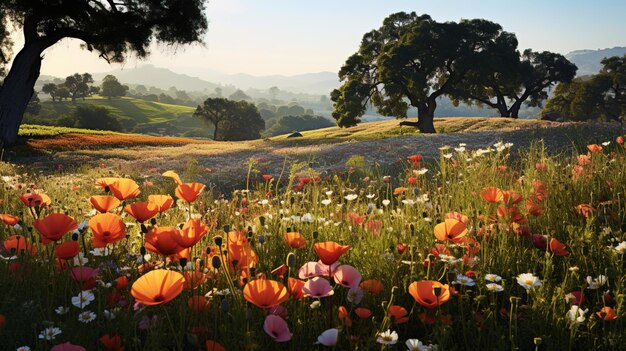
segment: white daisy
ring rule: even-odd
[[[486,287],[489,291],[494,292],[500,292],[504,290],[502,286],[498,284],[494,283],[489,283],[485,285],[487,286]]]
[[[542,284],[538,277],[535,276],[531,273],[524,273],[517,276],[517,280],[518,284],[527,290],[532,289],[532,288],[541,286]]]
[[[83,311],[85,312],[81,312],[78,316],[78,320],[83,323],[87,323],[91,322],[96,319],[96,315],[94,312],[88,311]]]
[[[493,274],[486,274],[485,276],[485,280],[490,281],[488,282],[496,283],[501,281],[502,279],[499,275]]]
[[[378,334],[376,341],[381,344],[388,345],[396,344],[398,340],[398,334],[394,331],[388,330],[386,331]]]
[[[90,304],[95,298],[94,294],[89,290],[83,290],[85,291],[81,291],[78,295],[71,298],[71,301],[73,305],[81,309]]]
[[[579,324],[583,323],[585,320],[585,315],[588,311],[588,309],[583,310],[577,305],[572,305],[570,309],[566,314],[566,316],[569,320],[573,322],[577,322]]]
[[[54,340],[56,336],[62,333],[61,329],[57,327],[48,327],[43,330],[38,336],[39,339],[48,340],[46,341]]]
[[[69,308],[64,306],[60,306],[56,308],[55,311],[58,315],[63,315],[69,312]]]

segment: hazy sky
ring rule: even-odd
[[[146,62],[191,75],[201,75],[201,71],[213,70],[228,73],[247,73],[255,75],[281,74],[286,75],[324,71],[337,71],[349,55],[355,52],[364,33],[380,26],[385,16],[398,11],[425,13],[439,21],[458,20],[464,18],[484,18],[501,24],[505,30],[516,33],[521,49],[548,50],[563,53],[578,49],[595,49],[626,45],[626,0],[536,0],[514,1],[492,0],[338,0],[299,1],[293,0],[210,0],[207,10],[210,23],[204,46],[186,47],[175,52],[167,48],[154,47],[150,58]],[[66,39],[46,51],[41,74],[64,76],[77,72],[104,72],[121,66],[109,65],[94,54],[79,49],[79,41]],[[143,65],[142,61],[131,59],[124,66],[130,68]]]

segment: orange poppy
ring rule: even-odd
[[[537,216],[541,215],[543,211],[542,207],[539,203],[539,200],[534,196],[529,197],[525,202],[525,207],[529,214],[534,215],[532,216]]]
[[[398,187],[394,189],[393,195],[398,195],[406,191],[407,190],[409,189],[405,187]]]
[[[115,197],[121,201],[138,196],[140,193],[139,187],[135,181],[131,179],[123,178],[118,178],[116,181],[108,185],[109,189]]]
[[[174,255],[184,250],[174,239],[175,236],[179,236],[179,229],[172,227],[153,227],[145,236],[145,246],[147,250],[156,253],[166,256]]]
[[[195,201],[199,195],[204,189],[206,185],[199,183],[183,183],[179,184],[175,191],[175,193],[178,198],[190,203]]]
[[[121,338],[119,335],[111,336],[107,334],[105,334],[99,339],[100,341],[105,347],[107,351],[123,351],[125,347],[122,347],[122,343]]]
[[[199,220],[195,219],[188,220],[180,231],[178,231],[178,235],[175,235],[172,237],[176,243],[180,246],[184,248],[188,248],[193,246],[201,240],[204,235],[208,232],[208,226],[207,226]]]
[[[282,283],[273,280],[259,279],[250,281],[246,284],[243,290],[244,298],[253,304],[261,308],[270,308],[280,304],[289,298],[289,294],[286,288]]]
[[[108,187],[117,181],[124,178],[114,177],[102,177],[104,178],[100,178],[96,179],[95,184],[97,187],[104,188]]]
[[[207,351],[226,351],[226,349],[220,344],[212,340],[207,340],[206,343],[206,347]]]
[[[562,243],[558,240],[554,238],[553,237],[550,241],[549,246],[550,252],[557,256],[565,256],[569,255],[566,245]]]
[[[125,206],[124,211],[133,217],[139,222],[143,223],[156,215],[159,211],[157,205],[149,201],[145,202],[137,202]]]
[[[466,225],[469,224],[469,218],[461,213],[457,212],[450,212],[445,215],[445,218],[448,218],[455,219],[461,222]]]
[[[51,204],[51,198],[45,194],[31,193],[26,193],[19,196],[20,200],[28,207],[45,207]]]
[[[360,287],[367,292],[376,295],[380,294],[384,289],[383,285],[380,281],[376,280],[370,279],[361,282]]]
[[[288,290],[290,294],[290,295],[293,299],[297,300],[303,297],[304,293],[303,289],[305,282],[301,280],[289,277],[288,280]]]
[[[194,295],[189,298],[187,303],[188,307],[191,311],[200,312],[205,312],[209,311],[210,307],[209,301],[202,295]]]
[[[418,303],[427,308],[435,308],[443,304],[449,300],[450,296],[449,286],[440,283],[436,281],[424,280],[422,281],[413,282],[409,287],[409,293]],[[435,294],[437,289],[438,296]]]
[[[186,290],[193,290],[195,289],[207,280],[207,275],[200,271],[188,271],[186,270],[182,272],[185,279],[184,288]]]
[[[175,180],[176,183],[180,185],[182,182],[179,176],[176,172],[169,170],[162,174],[162,176],[169,177]]]
[[[173,200],[171,196],[167,195],[149,195],[147,200],[155,204],[158,208],[158,212],[161,213],[169,209],[173,204]]]
[[[7,238],[3,243],[4,247],[9,253],[17,255],[18,254],[27,253],[31,255],[31,256],[35,254],[37,250],[36,246],[32,245],[24,236],[20,235],[14,235]]]
[[[349,314],[345,306],[340,306],[338,309],[338,318],[345,323],[345,325],[349,327],[352,326],[352,321],[349,316]]]
[[[500,202],[504,200],[504,195],[501,189],[500,189],[496,187],[486,187],[481,190],[480,195],[484,200],[490,203],[496,203]]]
[[[15,216],[7,214],[0,214],[0,221],[1,221],[10,226],[14,226],[15,225],[19,222],[19,218]]]
[[[254,250],[250,246],[247,240],[246,235],[242,232],[230,232],[228,235],[228,258],[232,269],[243,269],[254,266],[258,263],[258,257]]]
[[[388,311],[388,315],[391,319],[394,324],[402,324],[408,322],[409,319],[408,312],[404,307],[396,305],[393,305],[389,307]]]
[[[78,225],[75,220],[66,214],[58,213],[47,215],[44,219],[38,219],[34,221],[33,225],[43,236],[42,241],[43,245],[48,243],[60,240],[63,236],[70,231],[77,229]]]
[[[69,260],[75,257],[80,251],[80,247],[77,242],[72,240],[61,244],[55,247],[55,254],[58,259],[65,260]]]
[[[175,298],[182,292],[184,283],[184,278],[182,274],[174,271],[160,269],[151,271],[140,277],[135,281],[131,288],[131,294],[136,300],[136,301],[148,306],[164,304]]]
[[[602,146],[600,146],[596,144],[589,144],[591,145],[587,145],[587,149],[592,153],[596,153],[601,151],[603,149]]]
[[[434,229],[434,234],[437,239],[443,241],[449,240],[455,242],[459,240],[467,234],[467,227],[461,222],[456,219],[448,218],[443,222],[437,224]]]
[[[327,265],[330,265],[338,261],[341,256],[349,250],[350,250],[351,246],[347,245],[341,245],[333,241],[326,242],[322,242],[314,244],[314,248],[318,256],[323,263]]]
[[[89,200],[93,208],[101,213],[105,213],[110,211],[120,205],[120,200],[112,196],[91,196]]]
[[[115,243],[125,238],[126,232],[126,226],[118,215],[109,212],[95,215],[89,220],[88,225],[94,235],[92,241],[94,247],[99,248],[104,247],[108,244]]]
[[[302,234],[298,232],[289,232],[284,235],[284,237],[290,247],[295,249],[299,249],[305,246],[306,246],[307,241],[306,240]]]
[[[605,321],[611,321],[617,319],[618,317],[613,307],[604,306],[599,312],[596,312],[596,315],[601,319]]]

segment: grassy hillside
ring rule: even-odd
[[[155,133],[169,135],[180,135],[193,130],[204,131],[197,136],[212,136],[212,128],[208,128],[201,120],[191,117],[196,108],[186,106],[174,105],[131,98],[127,97],[110,99],[99,97],[92,97],[85,100],[77,100],[74,104],[70,101],[59,102],[43,101],[39,117],[48,120],[57,119],[71,115],[76,106],[85,105],[92,105],[104,107],[115,117],[122,121],[131,119],[137,123],[136,131],[142,133]]]

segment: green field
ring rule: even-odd
[[[66,101],[61,102],[43,101],[39,117],[43,119],[55,119],[70,116],[75,108],[82,105],[92,105],[104,107],[115,117],[122,121],[130,119],[137,123],[136,131],[143,133],[152,133],[168,135],[181,135],[195,129],[205,131],[202,135],[207,137],[212,135],[212,127],[208,127],[200,120],[192,117],[195,107],[168,104],[126,97],[110,99],[102,97],[91,97],[84,100],[76,100],[76,102]]]

